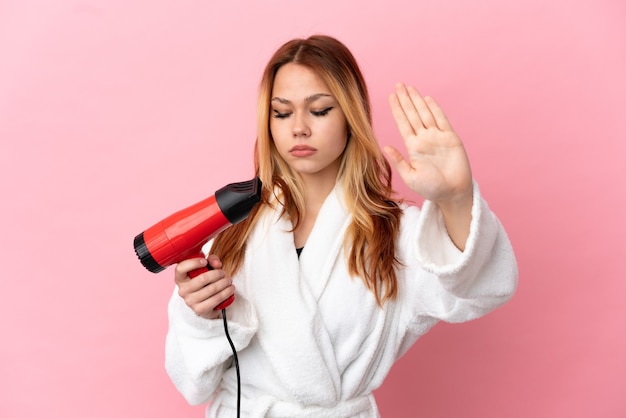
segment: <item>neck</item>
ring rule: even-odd
[[[319,176],[303,176],[304,192],[305,210],[312,210],[316,211],[323,203],[335,186],[336,182],[336,177],[332,177],[323,178]]]
[[[304,247],[309,235],[313,228],[320,209],[328,196],[332,191],[335,186],[336,180],[335,178],[323,180],[323,176],[303,176],[304,190],[304,211],[297,228],[294,229],[294,243],[297,249]]]

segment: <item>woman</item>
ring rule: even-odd
[[[517,284],[517,266],[505,232],[484,201],[473,179],[464,146],[435,101],[400,83],[389,97],[392,113],[406,145],[408,160],[397,150],[388,146],[384,150],[409,188],[426,199],[421,210],[392,198],[391,170],[373,134],[368,92],[357,63],[345,45],[326,35],[288,41],[270,59],[261,81],[255,160],[256,172],[263,182],[262,200],[246,220],[221,233],[211,245],[208,258],[183,261],[175,268],[176,289],[169,304],[170,326],[166,343],[168,373],[179,390],[192,405],[208,402],[207,417],[228,417],[236,415],[237,379],[233,358],[215,307],[236,292],[235,302],[228,308],[229,326],[241,367],[242,416],[265,417],[377,417],[378,413],[372,392],[381,385],[394,362],[421,336],[439,321],[458,322],[478,318],[510,299]],[[190,281],[187,273],[209,263],[214,269]]]

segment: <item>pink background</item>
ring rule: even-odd
[[[383,416],[461,417],[626,417],[626,338],[625,203],[626,4],[623,0],[427,1],[237,1],[0,0],[0,228],[2,273],[0,284],[0,417],[202,417],[202,408],[188,406],[170,383],[163,369],[166,304],[173,285],[171,269],[155,276],[142,268],[132,249],[132,237],[161,218],[211,194],[225,183],[251,178],[257,86],[265,62],[278,45],[290,38],[321,32],[339,37],[354,51],[370,84],[376,128],[381,144],[401,144],[385,100],[395,82],[402,80],[437,98],[466,143],[481,190],[506,227],[515,248],[520,266],[520,289],[512,302],[482,320],[460,325],[441,324],[425,337],[398,363],[376,396]]]

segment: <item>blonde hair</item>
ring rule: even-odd
[[[373,131],[369,96],[364,79],[355,59],[346,46],[330,36],[315,35],[305,39],[295,39],[286,43],[277,50],[266,66],[260,85],[257,115],[258,132],[255,148],[255,169],[263,184],[262,203],[256,207],[247,219],[221,233],[215,240],[211,251],[220,257],[227,273],[232,275],[241,267],[245,253],[245,242],[259,214],[270,205],[270,197],[278,189],[285,214],[291,219],[295,229],[301,220],[304,208],[301,179],[280,156],[274,145],[269,126],[271,97],[275,77],[279,68],[288,63],[303,65],[314,71],[326,84],[345,115],[349,133],[349,139],[341,159],[338,181],[344,192],[353,220],[347,231],[344,242],[350,274],[360,277],[375,296],[380,305],[397,296],[397,280],[395,269],[399,263],[395,255],[395,247],[402,213],[397,201],[392,199],[391,168],[381,152]]]

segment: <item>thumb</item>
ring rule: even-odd
[[[207,257],[209,267],[207,268],[211,269],[216,268],[220,268],[223,266],[222,265],[221,261],[217,255],[211,254]]]
[[[408,162],[404,158],[402,154],[395,148],[391,146],[385,146],[384,151],[390,161],[396,168],[402,178],[405,179],[411,173],[412,168]]]

